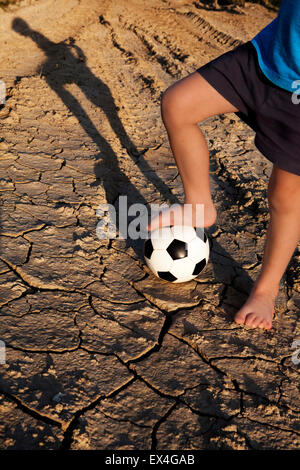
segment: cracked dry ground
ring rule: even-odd
[[[155,279],[143,262],[141,240],[99,240],[96,235],[97,207],[103,202],[117,203],[120,195],[128,195],[128,204],[139,202],[145,204],[183,201],[182,186],[161,120],[159,105],[162,90],[197,67],[250,38],[275,16],[262,7],[247,4],[243,16],[197,8],[197,2],[152,0],[108,1],[27,1],[1,14],[0,37],[2,48],[0,78],[7,82],[7,102],[1,113],[1,312],[0,339],[6,343],[6,364],[0,366],[0,448],[5,449],[300,449],[299,367],[292,362],[292,342],[299,337],[300,282],[299,277],[299,250],[295,252],[281,283],[272,331],[253,330],[233,324],[233,315],[245,300],[260,268],[268,218],[266,191],[271,165],[253,146],[253,132],[233,114],[210,118],[201,126],[207,137],[211,155],[211,185],[218,212],[217,224],[207,230],[212,240],[211,260],[196,280],[179,286]]]

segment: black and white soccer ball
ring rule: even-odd
[[[144,257],[148,267],[158,277],[164,280],[174,283],[188,282],[198,276],[205,267],[208,261],[210,250],[209,239],[203,229],[185,225],[175,225],[156,229],[150,232],[149,238],[145,241],[144,248]]]

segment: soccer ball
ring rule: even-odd
[[[158,277],[164,280],[174,283],[186,282],[197,277],[204,268],[208,262],[210,249],[209,240],[203,228],[195,228],[191,226],[175,225],[160,228],[153,230],[144,245],[144,257],[148,267]]]

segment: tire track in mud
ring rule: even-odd
[[[140,8],[135,8],[135,4],[130,4],[126,9],[121,5],[115,5],[105,11],[105,16],[99,17],[100,23],[109,29],[113,46],[120,51],[126,65],[130,63],[140,72],[135,77],[134,82],[138,82],[139,89],[149,89],[151,98],[157,102],[166,86],[193,71],[201,65],[215,56],[217,50],[221,53],[240,44],[241,41],[217,29],[196,13],[188,9],[173,9],[156,6],[147,7],[141,12]],[[153,24],[153,17],[157,20]]]
[[[144,51],[139,51],[137,46],[134,51],[128,48],[128,44],[122,34],[123,31],[116,31],[112,24],[101,15],[99,18],[100,23],[108,29],[111,39],[113,47],[119,51],[125,64],[132,64],[139,72],[135,72],[136,78],[140,85],[139,91],[141,91],[145,88],[149,88],[152,97],[157,102],[162,90],[157,83],[155,71],[153,71],[149,61],[147,61],[146,52]],[[128,29],[128,32],[131,32],[133,37],[135,33]],[[141,69],[145,70],[145,74],[141,73]],[[145,55],[145,59],[143,59],[143,55]],[[153,51],[153,56],[156,56]],[[140,42],[144,45],[143,41]]]
[[[195,39],[209,46],[210,52],[217,50],[221,47],[223,51],[229,48],[234,48],[243,42],[217,29],[202,17],[195,12],[176,9],[163,9],[154,7],[148,12],[149,16],[149,21],[146,14],[142,17],[138,17],[138,13],[134,11],[132,19],[129,15],[119,16],[120,24],[126,28],[133,31],[139,39],[146,43],[152,54],[156,42],[166,49],[166,52],[173,57],[174,60],[184,63],[188,57],[196,57],[199,53],[199,48],[197,43],[195,43]],[[157,10],[155,26],[151,20],[153,16],[153,10]]]
[[[203,18],[189,9],[185,10],[160,7],[155,5],[145,8],[142,13],[140,8],[135,8],[135,4],[130,4],[125,7],[121,4],[114,5],[106,10],[99,18],[100,24],[108,29],[113,47],[120,53],[124,65],[132,65],[132,79],[126,88],[131,94],[137,97],[148,89],[152,105],[157,105],[164,90],[167,86],[191,72],[216,55],[216,51],[224,52],[230,47],[234,47],[242,42],[218,30]],[[115,67],[113,57],[110,66]],[[152,23],[155,15],[156,22]]]
[[[177,14],[186,16],[190,20],[199,27],[201,28],[201,39],[198,40],[204,40],[208,44],[214,45],[214,42],[220,43],[223,46],[229,47],[233,48],[243,43],[239,40],[227,34],[218,30],[202,17],[195,13],[190,11],[188,12],[179,12],[178,10]]]

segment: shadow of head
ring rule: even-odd
[[[13,19],[12,24],[12,29],[18,33],[24,36],[29,36],[32,32],[31,28],[29,26],[26,21],[21,18],[17,17]]]

